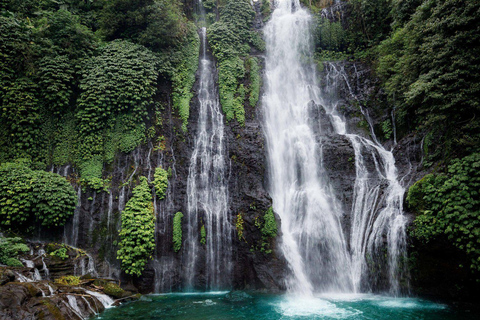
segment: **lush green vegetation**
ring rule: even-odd
[[[28,246],[23,243],[22,239],[17,237],[11,238],[0,237],[0,263],[8,266],[17,267],[23,267],[23,264],[18,259],[18,255],[24,253],[28,252],[30,250]]]
[[[272,253],[271,245],[273,240],[276,238],[278,230],[277,229],[277,225],[274,212],[271,206],[265,213],[263,217],[255,217],[255,225],[260,231],[262,235],[262,240],[259,244],[259,250],[268,254]],[[239,224],[238,226],[239,221],[237,215],[237,232]],[[258,246],[253,248],[258,250]],[[242,229],[242,236],[243,234],[243,227]]]
[[[470,269],[480,271],[480,157],[478,152],[463,158],[453,160],[445,173],[429,174],[414,184],[409,190],[407,200],[409,207],[416,211],[415,228],[412,235],[425,242],[444,237],[456,247],[466,253],[471,259]]]
[[[0,31],[2,38],[0,45],[0,162],[21,158],[31,159],[36,169],[45,169],[51,165],[74,164],[80,171],[82,183],[93,189],[104,190],[109,189],[109,181],[102,175],[105,164],[111,163],[118,152],[128,153],[148,139],[154,139],[158,131],[153,127],[153,136],[147,134],[146,128],[152,123],[151,115],[155,114],[155,125],[161,128],[162,122],[157,113],[159,104],[155,102],[159,80],[172,83],[174,92],[172,99],[186,130],[192,89],[198,62],[199,41],[195,28],[182,11],[184,1],[150,0],[79,1],[69,0],[54,1],[6,0],[0,6]]]
[[[165,193],[167,189],[168,185],[168,172],[164,169],[160,167],[159,167],[155,169],[155,170],[153,183],[155,188],[156,196],[161,200],[165,198]]]
[[[449,243],[470,258],[469,266],[475,271],[480,271],[480,241],[478,185],[478,176],[480,132],[479,106],[480,84],[480,2],[455,0],[348,0],[345,12],[323,19],[318,15],[316,33],[316,59],[321,60],[352,59],[369,63],[380,79],[386,97],[384,102],[374,102],[382,114],[394,114],[397,139],[409,135],[418,135],[422,141],[424,157],[422,164],[425,169],[431,167],[433,173],[426,176],[409,189],[407,201],[409,208],[417,213],[412,234],[415,238],[424,243]],[[387,140],[393,136],[393,124],[391,118],[379,123],[379,128]],[[324,5],[329,5],[328,1],[302,1],[318,10]]]
[[[183,215],[181,212],[177,212],[174,217],[173,220],[173,248],[175,252],[176,252],[180,251],[182,244],[182,221]]]
[[[155,246],[155,216],[153,207],[151,191],[146,177],[140,177],[140,184],[135,187],[133,191],[133,195],[127,203],[121,217],[121,224],[120,236],[121,240],[119,244],[120,248],[117,253],[117,258],[121,261],[123,270],[128,274],[137,276],[141,275],[147,263],[152,257]]]
[[[423,1],[409,1],[404,4],[397,4],[402,10],[396,12],[395,29],[391,36],[378,47],[379,57],[378,72],[384,81],[391,105],[396,107],[398,124],[411,130],[418,130],[425,135],[425,146],[429,164],[440,159],[447,159],[465,155],[478,149],[480,128],[479,114],[480,74],[480,3],[476,1],[444,0],[427,0]]]
[[[256,60],[248,57],[252,46],[260,50],[264,50],[264,43],[257,32],[252,31],[253,21],[255,17],[255,13],[248,0],[235,1],[231,0],[226,2],[220,13],[220,20],[211,25],[208,30],[208,40],[218,64],[220,102],[228,122],[236,118],[239,124],[243,125],[245,121],[245,114],[244,105],[248,97],[248,103],[255,105],[258,100],[258,95],[260,88],[260,82],[258,64]],[[245,83],[247,78],[250,78],[248,88]],[[246,96],[248,91],[249,97]]]
[[[21,230],[31,229],[38,223],[47,227],[52,227],[63,226],[68,218],[73,214],[77,201],[76,193],[68,181],[60,175],[40,170],[32,170],[29,166],[29,162],[16,162],[14,163],[4,163],[0,165],[0,225],[6,229]]]

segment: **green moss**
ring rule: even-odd
[[[104,293],[115,298],[121,298],[125,296],[126,292],[125,290],[124,290],[118,285],[114,283],[110,282],[109,282],[104,285]]]
[[[182,223],[181,221],[183,217],[183,215],[181,212],[177,212],[174,217],[173,222],[173,248],[175,252],[176,252],[180,251],[182,244]]]
[[[41,301],[47,308],[48,310],[53,316],[55,320],[66,320],[64,316],[58,307],[52,304],[49,300],[45,299]]]
[[[69,276],[65,276],[55,279],[54,283],[61,285],[72,286],[76,286],[80,284],[81,282],[81,281],[80,277],[71,275],[67,275]]]

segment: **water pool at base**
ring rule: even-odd
[[[280,319],[284,320],[297,319],[380,319],[384,320],[388,319],[443,320],[480,319],[480,314],[471,312],[467,310],[456,310],[446,305],[435,303],[425,300],[413,298],[395,298],[377,295],[323,295],[309,298],[284,295],[246,295],[242,293],[233,297],[229,296],[226,292],[212,292],[210,293],[176,293],[144,296],[140,300],[122,305],[118,307],[108,309],[93,319],[112,320],[152,320],[156,319],[221,320],[249,319],[256,320],[269,320]]]

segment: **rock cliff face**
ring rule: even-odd
[[[111,189],[107,192],[82,189],[79,195],[80,204],[75,216],[65,229],[63,236],[67,243],[88,250],[96,257],[98,273],[104,276],[118,278],[131,282],[142,292],[178,290],[182,288],[182,252],[174,253],[172,241],[172,219],[176,212],[186,212],[188,167],[193,146],[198,116],[198,103],[195,96],[192,100],[188,130],[185,134],[181,130],[181,122],[172,108],[169,100],[170,88],[165,83],[157,100],[163,105],[161,128],[157,128],[157,136],[128,154],[120,154],[112,165],[105,167],[104,177],[111,178]],[[234,234],[233,251],[233,283],[235,288],[282,290],[286,264],[279,252],[265,253],[254,248],[263,240],[260,230],[255,224],[255,218],[262,216],[272,204],[267,189],[267,179],[266,156],[261,107],[253,108],[245,105],[246,119],[244,128],[233,121],[226,124],[226,142],[230,169],[228,178],[229,208],[232,228],[236,228],[237,216],[241,214],[244,224],[243,238]],[[165,200],[155,200],[157,219],[156,235],[157,245],[155,256],[140,278],[131,278],[121,273],[119,263],[115,259],[117,247],[120,212],[128,200],[139,176],[146,176],[152,181],[155,168],[161,166],[172,171]],[[324,161],[331,183],[344,206],[345,212],[351,211],[355,173],[353,147],[348,139],[334,134],[322,108],[312,104],[314,119],[324,134],[319,135],[319,141],[323,146]],[[358,134],[369,135],[368,129],[361,123],[366,121],[357,105],[369,101],[381,100],[382,94],[368,68],[358,63],[339,62],[334,67],[346,69],[347,78],[339,81],[336,94],[340,102],[339,109],[348,121],[348,125]],[[398,169],[406,184],[415,182],[417,174],[415,169],[419,160],[419,141],[408,137],[398,142],[394,150],[398,158]],[[378,105],[366,108],[374,125],[384,120],[386,116],[380,112]],[[75,171],[69,167],[52,169],[71,178],[75,177]],[[325,64],[325,69],[319,78],[323,79],[331,72],[332,64]],[[346,215],[344,225],[348,233],[350,216]],[[374,161],[368,161],[369,165],[374,166]],[[193,89],[198,91],[198,83]],[[386,144],[394,145],[390,140]]]

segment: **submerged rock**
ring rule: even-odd
[[[245,301],[253,299],[253,297],[243,291],[232,291],[228,293],[227,293],[224,298],[226,301],[233,302],[238,302]]]

